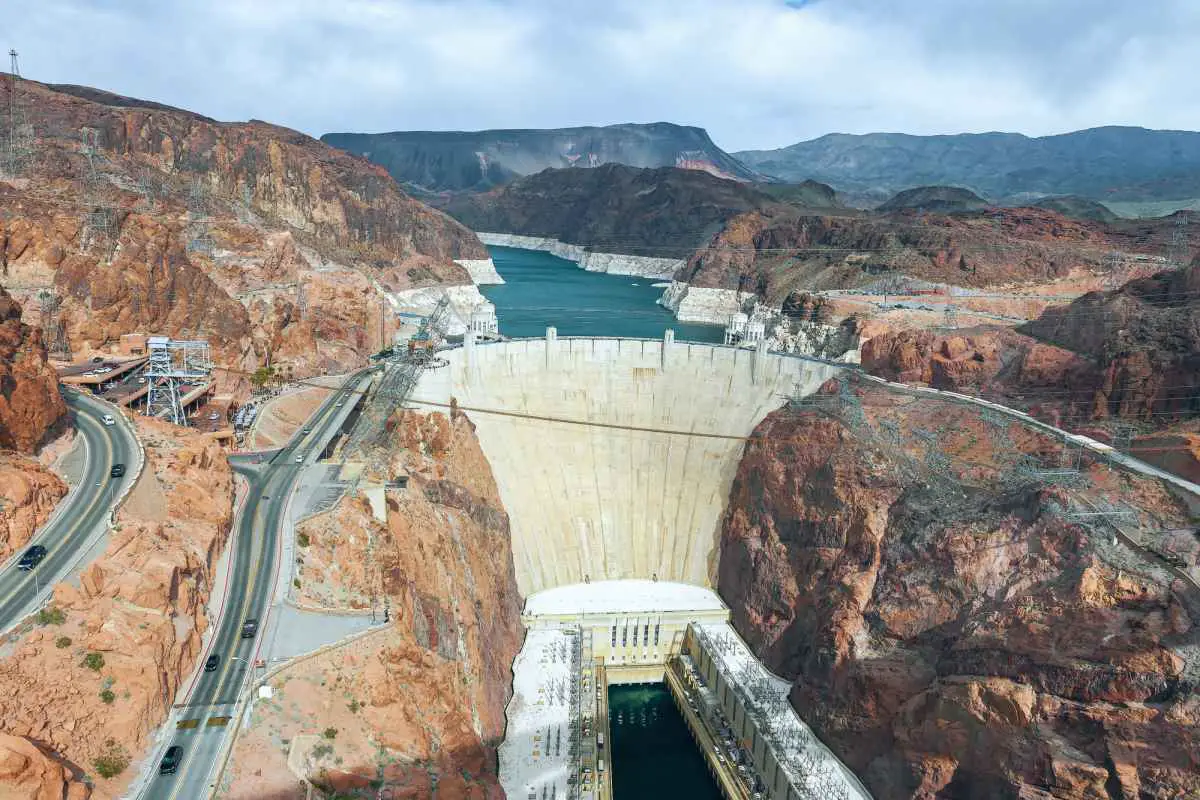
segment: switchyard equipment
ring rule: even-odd
[[[382,373],[366,401],[366,405],[346,447],[346,452],[373,450],[384,443],[386,422],[393,410],[407,400],[424,370],[444,365],[435,355],[444,339],[450,308],[450,296],[444,293],[429,315],[421,319],[417,333],[410,339],[406,348],[392,348],[391,354],[381,359]]]
[[[147,383],[146,416],[165,417],[177,425],[186,426],[187,420],[180,393],[181,384],[194,383],[206,380],[211,373],[212,363],[209,342],[202,340],[180,341],[163,336],[153,336],[148,339],[149,358],[145,372]]]

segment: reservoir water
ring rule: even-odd
[[[656,304],[663,291],[659,280],[584,271],[573,262],[539,251],[502,247],[488,247],[496,267],[506,284],[480,287],[481,292],[495,305],[501,334],[515,338],[544,336],[547,326],[557,327],[558,336],[615,336],[639,338],[661,338],[667,328],[675,329],[676,340],[721,343],[723,339],[723,327],[680,323],[669,311]]]
[[[613,800],[661,800],[665,798],[686,798],[690,800],[721,800],[721,795],[665,684],[610,686],[609,691],[609,713],[612,742]]]

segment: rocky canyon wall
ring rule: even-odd
[[[1196,589],[1147,555],[1064,518],[1065,491],[1015,479],[1009,452],[1050,455],[1055,446],[1015,424],[992,428],[967,408],[895,397],[873,387],[857,391],[864,420],[847,425],[824,412],[779,411],[760,424],[738,468],[721,534],[718,589],[733,611],[734,624],[770,668],[794,682],[790,702],[880,800],[907,798],[1180,798],[1200,794],[1200,701],[1197,696],[1200,601]],[[1101,498],[1118,496],[1137,507],[1142,531],[1185,526],[1187,515],[1159,486],[1085,464],[1084,482],[1073,490]],[[923,449],[932,431],[938,450]]]
[[[164,721],[181,682],[191,671],[200,651],[201,637],[209,623],[206,608],[215,566],[230,531],[233,494],[232,473],[219,446],[202,435],[179,431],[164,423],[139,418],[138,433],[146,448],[147,467],[116,520],[105,553],[82,572],[78,588],[67,583],[57,584],[49,612],[18,633],[0,661],[0,733],[32,742],[90,776],[94,798],[117,798],[133,775],[129,765],[145,751],[150,733]],[[117,768],[110,779],[99,774],[109,767]]]
[[[312,743],[292,758],[317,785],[347,796],[375,796],[371,786],[385,784],[396,798],[499,798],[496,750],[505,732],[504,710],[511,692],[513,661],[524,637],[519,617],[522,602],[514,574],[508,517],[470,421],[460,414],[400,412],[387,422],[393,455],[388,474],[408,474],[408,488],[386,491],[386,523],[378,519],[364,496],[346,496],[330,511],[307,520],[297,530],[298,563],[292,599],[303,606],[339,610],[388,607],[392,624],[358,641],[283,672],[275,682],[280,703],[260,705],[234,754],[233,796],[305,797],[303,789],[283,789],[296,783],[287,755],[271,744],[280,737],[299,742],[311,735]],[[336,739],[319,748],[317,734],[329,726],[338,730]]]
[[[356,366],[388,339],[396,324],[388,319],[386,294],[413,288],[471,284],[471,269],[480,272],[489,255],[476,237],[461,224],[405,195],[383,169],[293,131],[259,122],[221,123],[192,113],[82,87],[56,87],[18,80],[14,99],[29,123],[28,151],[16,176],[0,180],[0,199],[7,212],[0,224],[0,280],[22,299],[48,290],[59,297],[69,341],[77,355],[113,345],[121,333],[137,332],[209,339],[220,362],[234,371],[219,374],[223,383],[236,383],[241,373],[267,361],[290,364],[299,376]],[[0,88],[0,102],[8,103],[9,83]]]
[[[0,450],[14,450],[24,453],[31,453],[66,414],[67,409],[59,391],[57,375],[49,364],[40,331],[21,322],[22,308],[4,288],[0,285]]]

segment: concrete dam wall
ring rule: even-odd
[[[518,586],[526,596],[551,587],[588,581],[648,578],[711,586],[718,526],[746,438],[762,418],[795,392],[812,393],[840,368],[792,356],[711,345],[674,343],[670,331],[664,341],[590,338],[557,339],[551,330],[546,338],[487,344],[467,341],[463,348],[443,353],[450,366],[425,372],[412,396],[414,405],[457,401],[472,419],[510,517]]]

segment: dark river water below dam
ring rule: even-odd
[[[613,800],[663,800],[667,798],[686,798],[690,800],[721,800],[721,795],[665,684],[615,686],[609,687],[609,710],[612,744]]]
[[[559,336],[610,336],[661,339],[666,329],[675,329],[676,340],[716,343],[723,342],[723,327],[681,323],[656,302],[663,293],[660,280],[585,271],[572,262],[543,252],[504,247],[488,247],[496,267],[506,284],[480,287],[481,292],[495,305],[501,334],[514,338],[543,337],[548,326],[556,327]]]

